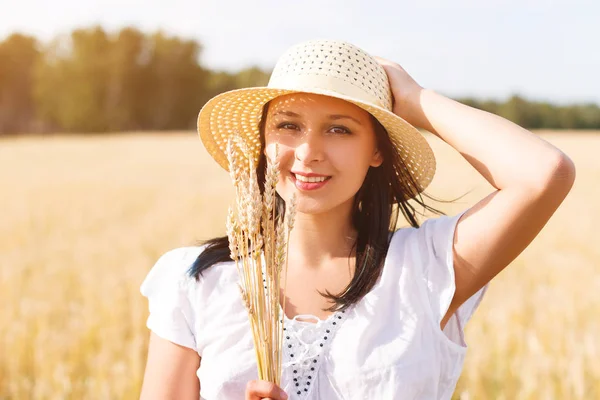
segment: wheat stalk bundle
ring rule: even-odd
[[[294,220],[296,202],[295,195],[286,204],[285,220],[276,213],[275,200],[275,190],[279,177],[279,165],[277,159],[277,148],[274,160],[268,160],[265,176],[264,193],[260,193],[254,162],[251,158],[242,157],[238,158],[238,154],[250,154],[244,141],[238,136],[228,139],[227,150],[230,176],[235,187],[235,207],[230,207],[226,224],[231,256],[236,265],[240,279],[240,293],[248,313],[256,354],[259,378],[279,385],[281,376],[282,349],[285,302],[282,310],[279,302],[283,279],[283,296],[284,300],[287,280],[287,245]],[[247,162],[246,168],[239,166],[240,162]]]

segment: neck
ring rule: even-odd
[[[327,265],[331,265],[332,261],[354,255],[350,253],[356,239],[357,234],[351,223],[349,206],[343,206],[322,214],[305,214],[297,211],[295,218],[294,227],[290,234],[288,256],[291,263],[317,269]]]

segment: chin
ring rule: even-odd
[[[319,214],[328,210],[331,207],[329,207],[321,201],[314,199],[304,197],[302,194],[296,194],[297,202],[296,211],[305,214]]]
[[[335,210],[339,211],[340,207],[344,208],[348,207],[348,211],[351,206],[351,199],[350,204],[342,199],[335,199],[338,201],[331,201],[334,199],[322,199],[308,198],[301,195],[303,194],[297,194],[297,204],[296,211],[303,214],[308,215],[315,215],[324,214]]]
[[[331,207],[325,207],[321,204],[307,204],[300,201],[297,206],[297,212],[308,215],[316,215],[321,214],[330,210],[331,210]]]

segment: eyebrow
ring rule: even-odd
[[[330,119],[334,120],[345,119],[349,119],[360,125],[363,125],[360,121],[355,118],[348,115],[337,114],[333,114],[328,116]],[[291,117],[301,117],[301,115],[291,111],[279,111],[274,114],[275,115],[283,115]]]

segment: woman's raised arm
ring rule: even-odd
[[[515,259],[535,238],[568,194],[575,180],[575,167],[571,159],[560,150],[533,133],[499,116],[467,106],[428,89],[421,88],[398,64],[379,58],[388,75],[395,100],[394,112],[416,127],[424,128],[436,135],[455,149],[497,190],[481,200],[463,214],[457,224],[453,247],[456,290],[449,310],[441,322],[442,326],[461,305]]]

